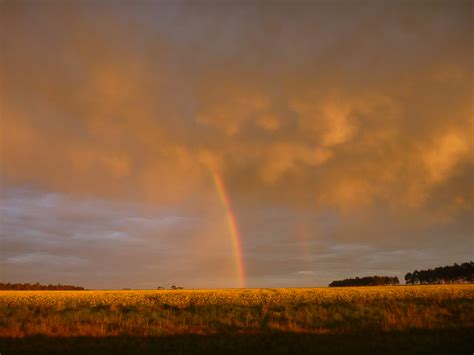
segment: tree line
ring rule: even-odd
[[[456,263],[451,266],[437,267],[433,269],[421,270],[407,273],[404,278],[407,285],[424,284],[441,284],[464,283],[474,283],[474,262],[471,261],[460,264],[460,265]],[[397,277],[381,276],[370,276],[366,277],[357,277],[334,281],[329,284],[329,287],[362,286],[372,286],[395,285],[399,285],[399,280]]]
[[[398,285],[399,281],[398,277],[380,276],[369,276],[367,277],[361,277],[351,278],[340,280],[334,281],[329,284],[329,287],[338,287],[359,286],[373,286],[394,285]]]
[[[59,284],[55,285],[50,284],[48,285],[42,285],[38,283],[31,284],[29,283],[0,283],[0,290],[84,290],[84,288],[76,286]]]
[[[410,272],[405,275],[406,284],[412,285],[417,284],[435,284],[466,283],[470,283],[474,282],[474,262],[471,261],[460,264],[460,265],[456,263],[451,266],[437,267],[433,269],[421,270],[416,270],[411,273]]]

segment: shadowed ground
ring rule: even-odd
[[[451,330],[417,330],[401,332],[325,335],[285,333],[226,335],[185,335],[154,337],[58,337],[32,336],[21,338],[0,338],[0,351],[2,355],[19,354],[175,354],[246,354],[250,353],[267,354],[444,354],[448,355],[461,354],[472,354],[474,349],[474,328]]]

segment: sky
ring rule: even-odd
[[[171,287],[172,283],[187,288],[250,287],[301,287],[326,286],[330,281],[350,277],[376,275],[403,276],[410,271],[472,260],[474,229],[473,3],[469,1],[125,1],[4,1],[0,1],[0,281],[7,282],[63,283],[98,289]]]

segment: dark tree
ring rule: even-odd
[[[380,276],[371,276],[367,277],[358,278],[360,277],[346,279],[337,281],[334,281],[329,284],[329,287],[338,287],[361,286],[371,286],[394,285],[398,285],[399,281],[398,277]]]
[[[84,290],[84,288],[76,286],[68,285],[60,285],[62,284],[54,285],[51,284],[47,285],[42,285],[38,283],[33,284],[27,283],[0,283],[0,290]]]
[[[405,276],[405,283],[408,284],[412,284],[414,283],[413,274],[411,273],[407,273]]]
[[[463,283],[470,283],[474,282],[474,262],[471,261],[463,263],[460,265],[456,263],[451,266],[437,267],[433,269],[421,270],[420,271],[416,270],[412,273],[406,273],[405,278],[406,284],[440,284]]]

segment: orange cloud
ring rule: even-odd
[[[406,8],[394,6],[393,25],[413,40],[404,42],[393,31],[370,32],[361,24],[381,21],[367,13],[356,19],[341,14],[340,25],[325,24],[334,31],[319,30],[312,20],[325,21],[325,14],[307,16],[305,11],[286,17],[282,8],[275,5],[264,22],[242,27],[220,8],[215,15],[178,6],[176,12],[183,14],[181,31],[170,24],[150,23],[154,30],[145,30],[145,14],[134,8],[130,18],[138,32],[126,31],[122,8],[117,9],[114,17],[98,14],[77,18],[67,7],[58,15],[46,6],[37,15],[27,6],[6,6],[7,10],[2,17],[10,30],[1,34],[6,50],[1,66],[2,88],[2,172],[12,184],[31,182],[64,192],[157,202],[168,201],[183,203],[187,196],[204,200],[210,188],[209,169],[217,169],[227,177],[229,190],[251,199],[257,195],[263,204],[278,201],[300,208],[351,208],[356,205],[369,208],[382,200],[394,208],[443,209],[436,201],[453,190],[453,200],[460,201],[465,182],[472,170],[472,148],[469,133],[472,128],[472,82],[466,79],[472,71],[468,41],[470,37],[464,13],[456,7],[450,8],[444,22],[437,22],[441,14],[434,10],[427,14],[432,24],[429,32],[419,20],[408,26],[404,19]],[[265,29],[274,40],[256,42],[256,33]],[[228,31],[215,32],[213,23],[226,24],[230,20]],[[40,16],[27,34],[24,30],[31,16]],[[451,204],[461,209],[472,204],[465,200]],[[353,37],[364,40],[359,44],[346,40]],[[85,13],[90,14],[88,6],[78,7]],[[313,38],[312,43],[295,39]],[[275,189],[285,185],[284,193]],[[198,50],[205,42],[207,50]]]

